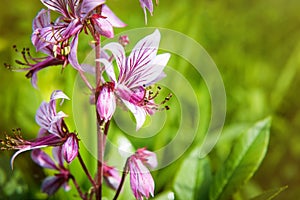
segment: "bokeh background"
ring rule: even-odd
[[[224,129],[223,144],[217,146],[211,157],[216,166],[225,158],[224,152],[231,146],[232,130],[238,130],[241,125],[248,124],[270,115],[273,119],[269,148],[266,156],[261,166],[253,178],[246,186],[245,193],[261,191],[288,185],[288,188],[276,199],[297,199],[300,195],[300,119],[299,88],[300,80],[299,76],[300,54],[300,16],[299,12],[300,2],[296,0],[267,0],[263,1],[229,0],[224,1],[208,0],[195,1],[191,0],[161,0],[159,6],[154,8],[154,16],[148,18],[148,26],[167,28],[181,32],[194,39],[204,47],[216,63],[224,80],[227,96],[227,115]],[[34,123],[34,115],[41,101],[49,98],[50,91],[57,88],[63,89],[67,93],[72,94],[72,84],[76,75],[70,66],[65,69],[62,76],[60,67],[45,70],[39,74],[40,85],[38,90],[33,90],[30,81],[26,79],[23,72],[18,73],[9,71],[4,66],[0,68],[0,108],[1,112],[0,123],[0,132],[2,136],[6,133],[11,133],[11,129],[21,127],[25,137],[34,138],[39,127]],[[39,0],[24,1],[18,0],[2,0],[0,10],[0,62],[13,64],[15,59],[20,57],[11,47],[16,44],[20,49],[24,47],[29,47],[34,51],[30,41],[32,19],[43,6]],[[45,173],[31,161],[28,152],[17,159],[15,165],[19,166],[12,172],[9,165],[9,157],[11,153],[0,153],[0,199],[5,198],[17,199],[46,198],[40,191],[40,183]],[[108,5],[129,25],[124,29],[117,29],[116,32],[145,26],[143,13],[137,0],[124,1],[120,0],[108,0]],[[84,54],[78,58],[84,58]]]

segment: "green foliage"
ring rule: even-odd
[[[264,120],[257,123],[247,131],[241,135],[235,143],[229,156],[222,168],[218,170],[212,181],[212,185],[210,188],[210,200],[224,199],[228,199],[247,181],[252,177],[254,173],[257,169],[260,164],[266,153],[269,140],[269,132],[271,120],[268,118]]]
[[[174,182],[173,186],[175,193],[175,199],[208,199],[208,195],[209,187],[211,180],[211,174],[210,163],[209,158],[200,158],[199,148],[195,148],[190,154],[187,158],[186,157],[177,172]]]
[[[282,187],[269,190],[253,198],[250,199],[252,200],[271,200],[278,196],[280,193],[287,189],[287,186],[283,187]]]

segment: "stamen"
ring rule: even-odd
[[[159,86],[155,87],[157,88],[157,91],[153,92],[155,91],[151,90],[152,87],[150,86],[146,88],[145,95],[142,104],[142,106],[144,106],[148,109],[150,110],[157,111],[169,110],[170,108],[171,107],[167,106],[168,105],[162,106],[171,99],[172,95],[172,93],[168,94],[168,96],[159,104],[154,103],[154,101],[153,100],[158,96],[160,91],[162,88]]]
[[[12,66],[10,64],[4,63],[4,67],[9,70],[12,70]]]
[[[15,129],[12,129],[13,135],[13,137],[6,135],[5,134],[5,139],[0,139],[1,146],[0,150],[7,150],[20,149],[22,145],[25,145],[26,141],[22,138],[21,133],[21,129],[19,128]]]
[[[15,45],[12,46],[12,48],[16,51],[14,52],[18,52],[17,46]]]

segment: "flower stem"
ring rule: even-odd
[[[98,112],[97,111],[97,106],[96,106],[97,126],[97,147],[98,151],[97,160],[97,180],[96,178],[97,183],[97,187],[95,188],[96,194],[96,198],[97,200],[101,200],[102,198],[102,186],[103,166],[102,164],[103,160],[103,154],[104,156],[103,149],[103,132],[102,123]],[[95,46],[96,51],[96,81],[95,104],[97,104],[98,99],[99,95],[99,91],[101,86],[101,65],[99,61],[97,61],[100,57],[101,48],[100,45],[100,39],[99,37],[97,42],[96,40],[96,48]]]
[[[120,183],[113,199],[113,200],[117,200],[118,197],[121,191],[125,181],[125,178],[128,173],[128,159],[127,159],[124,167]]]
[[[102,192],[103,172],[103,159],[104,155],[103,142],[103,132],[104,130],[102,126],[103,125],[98,112],[97,111],[97,106],[95,106],[97,120],[97,146],[98,150],[97,154],[97,179],[96,177],[97,186],[95,189],[96,196],[96,200],[101,200],[102,198]],[[99,60],[101,56],[101,35],[96,33],[94,35],[95,42],[96,40],[95,47],[96,67],[96,84],[95,101],[95,105],[97,104],[98,99],[101,86],[101,79],[102,73],[101,64]],[[102,9],[102,5],[97,8],[97,13],[101,14]]]
[[[81,165],[83,169],[83,170],[87,176],[89,180],[93,186],[94,187],[96,188],[96,184],[92,177],[91,176],[84,162],[80,153],[78,153],[78,158]]]
[[[81,78],[89,89],[92,91],[93,91],[93,88],[89,82],[84,74],[84,72],[80,70],[78,70],[79,74],[80,74]]]
[[[71,178],[80,196],[82,200],[86,200],[87,198],[85,194],[83,194],[83,193],[80,188],[80,187],[75,178],[72,174],[71,177]]]

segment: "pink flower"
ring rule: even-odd
[[[19,129],[14,135],[14,137],[7,136],[5,141],[2,141],[2,145],[5,145],[4,149],[9,149],[19,150],[11,157],[11,165],[13,168],[13,163],[15,158],[20,154],[25,151],[43,148],[49,146],[61,146],[64,158],[69,164],[78,154],[78,148],[79,150],[77,134],[73,133],[70,133],[64,121],[64,119],[67,115],[61,111],[59,112],[56,111],[56,100],[61,99],[69,99],[63,92],[59,90],[55,90],[52,94],[49,102],[42,102],[37,112],[36,117],[36,123],[40,126],[40,130],[37,138],[31,140],[27,140],[23,139],[21,135]]]
[[[53,161],[46,153],[39,149],[36,149],[32,151],[31,156],[32,160],[40,166],[44,168],[52,169],[57,171],[57,173],[53,176],[48,177],[43,181],[42,186],[42,191],[50,195],[54,194],[60,187],[63,187],[66,191],[70,190],[70,186],[68,185],[68,181],[71,177],[70,171],[66,168],[64,167],[62,150],[61,147],[55,147],[52,152],[54,159]]]
[[[122,27],[126,26],[109,8],[105,3],[105,0],[84,0],[80,1],[76,0],[40,0],[49,10],[42,9],[37,15],[33,21],[33,31],[31,39],[33,44],[37,50],[47,54],[47,58],[34,58],[29,55],[26,57],[24,50],[24,62],[16,62],[22,65],[29,66],[21,70],[28,70],[26,77],[31,78],[33,86],[36,87],[37,77],[36,73],[40,70],[49,66],[62,65],[65,67],[70,63],[76,70],[82,70],[77,58],[78,37],[82,30],[90,30],[91,34],[95,37],[99,34],[109,38],[114,37],[113,27]],[[54,11],[61,15],[53,22],[51,20],[50,11]],[[96,8],[100,6],[102,7],[101,14],[96,12]]]
[[[121,179],[121,178],[117,169],[113,167],[109,166],[104,163],[103,164],[103,173],[104,179],[107,185],[112,188],[112,189],[117,190],[118,187],[120,183]]]
[[[119,76],[117,78],[112,65],[107,59],[99,59],[105,66],[106,72],[110,78],[110,82],[114,84],[114,90],[109,90],[110,94],[113,91],[116,97],[127,106],[128,109],[132,112],[135,117],[137,125],[136,127],[137,131],[144,123],[147,114],[151,115],[159,109],[160,104],[155,104],[154,99],[157,95],[145,88],[157,82],[165,76],[163,70],[167,63],[171,55],[167,53],[157,55],[157,52],[160,40],[160,34],[158,30],[155,31],[138,42],[128,57],[125,56],[125,51],[122,45],[116,42],[110,43],[104,46],[103,49],[110,51],[116,60],[119,72]],[[115,104],[112,100],[109,104]]]
[[[115,111],[116,107],[116,101],[115,96],[113,91],[114,89],[114,83],[112,82],[110,82],[103,85],[100,90],[97,102],[97,111],[100,117],[100,119],[106,122],[111,119],[112,116]]]
[[[156,156],[153,152],[147,151],[144,147],[143,149],[139,149],[135,154],[130,157],[129,158],[127,162],[128,166],[128,170],[130,174],[130,185],[133,193],[136,199],[141,200],[143,200],[143,196],[144,197],[148,199],[151,195],[153,198],[154,194],[154,188],[155,186],[154,181],[149,170],[147,169],[145,165],[156,167],[157,163]]]
[[[140,4],[144,12],[145,18],[145,22],[147,25],[147,15],[146,8],[150,13],[152,17],[153,14],[153,4],[152,0],[139,0],[140,2]],[[158,4],[158,0],[156,0],[156,4]]]

